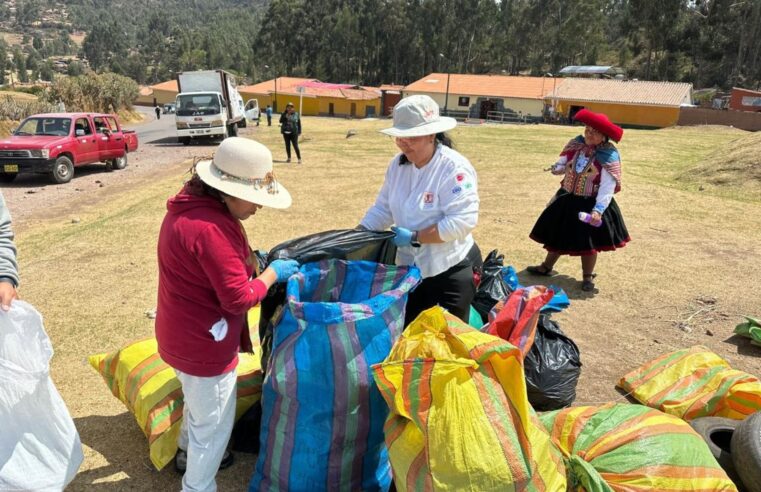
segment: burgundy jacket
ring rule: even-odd
[[[190,185],[186,185],[177,195],[169,199],[167,205],[168,210],[161,227],[158,243],[159,284],[155,329],[160,357],[172,367],[191,375],[207,377],[221,375],[236,368],[241,340],[245,349],[250,346],[245,321],[246,312],[263,299],[267,291],[265,284],[257,279],[249,280],[254,270],[250,260],[250,250],[241,223],[229,213],[224,204],[209,196],[201,194]],[[215,341],[210,329],[223,318],[228,324],[227,334],[219,341]]]

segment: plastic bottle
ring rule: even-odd
[[[602,224],[602,220],[593,220],[593,218],[591,214],[584,212],[579,212],[578,216],[580,221],[584,222],[594,227],[600,227]]]

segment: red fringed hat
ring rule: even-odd
[[[586,109],[581,109],[574,115],[574,120],[585,124],[597,130],[616,142],[620,141],[623,135],[623,129],[619,126],[611,122],[605,114],[592,112]]]

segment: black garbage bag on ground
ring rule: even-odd
[[[576,388],[581,371],[580,353],[576,344],[562,332],[557,323],[551,320],[549,315],[542,314],[539,320],[533,345],[523,361],[529,401],[536,411],[547,411],[559,409],[571,405],[576,396]]]
[[[394,233],[387,231],[373,231],[350,229],[348,230],[335,230],[318,233],[287,241],[274,247],[266,257],[265,266],[277,259],[293,259],[302,264],[326,259],[363,260],[386,264],[395,264],[396,248],[392,240]],[[261,303],[259,330],[262,349],[262,370],[266,375],[268,362],[271,351],[273,330],[281,316],[286,297],[286,284],[275,284]]]
[[[493,250],[487,256],[483,263],[480,282],[477,289],[472,305],[482,318],[483,323],[487,323],[489,313],[496,303],[501,300],[507,298],[512,291],[503,279],[501,272],[504,265],[504,255],[499,254],[497,250]]]
[[[233,451],[247,453],[256,454],[259,452],[260,444],[259,436],[261,424],[262,409],[261,400],[259,400],[247,410],[235,424],[233,428],[231,438]]]

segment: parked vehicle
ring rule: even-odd
[[[245,116],[247,120],[251,121],[255,121],[259,120],[260,116],[260,110],[259,105],[257,99],[250,99],[245,106]]]
[[[175,116],[178,141],[186,145],[190,143],[192,139],[205,138],[223,139],[229,136],[236,136],[238,126],[244,127],[246,123],[243,100],[236,88],[236,84],[234,76],[222,70],[184,72],[178,73],[177,80],[179,93],[176,100],[176,112]]]
[[[174,114],[176,111],[176,105],[173,103],[167,103],[169,104],[164,104],[162,110],[162,114]]]
[[[65,183],[73,179],[75,167],[100,162],[106,163],[109,168],[117,170],[124,169],[128,162],[127,154],[138,149],[138,138],[134,131],[123,130],[120,125],[116,116],[111,114],[69,113],[52,113],[35,115],[25,118],[11,136],[0,141],[0,182],[12,182],[21,173],[49,174],[54,183]]]

